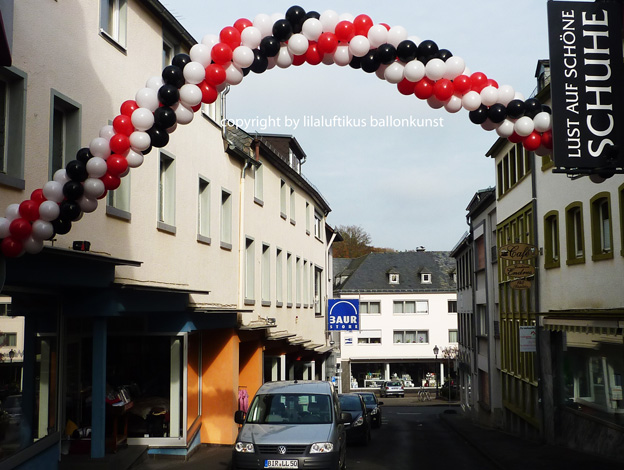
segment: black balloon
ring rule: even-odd
[[[165,129],[172,127],[176,122],[176,115],[174,111],[171,107],[167,106],[161,106],[154,111],[154,119],[156,124]]]
[[[434,55],[435,58],[438,58],[444,61],[446,61],[451,57],[454,55],[448,50],[446,49],[439,49]]]
[[[288,9],[286,13],[285,18],[291,24],[293,33],[300,33],[302,29],[302,25],[306,18],[306,12],[302,7],[298,6],[293,6]]]
[[[191,59],[189,55],[182,53],[175,55],[173,59],[172,60],[172,65],[177,67],[183,70],[186,65],[190,62],[191,62]]]
[[[311,18],[320,19],[320,13],[316,11],[308,11],[305,16],[306,16],[306,20],[307,19]]]
[[[381,44],[376,50],[375,54],[376,58],[381,64],[385,64],[387,65],[391,63],[396,59],[397,53],[396,49],[393,45],[389,44]]]
[[[251,68],[249,67],[244,67],[243,69],[242,67],[243,76],[246,77],[250,72]]]
[[[500,123],[506,118],[507,114],[507,110],[505,106],[499,103],[496,103],[490,107],[488,111],[488,118],[494,123]]]
[[[362,70],[368,73],[372,73],[376,71],[380,67],[381,63],[376,56],[376,52],[377,51],[373,50],[361,58],[360,63]]]
[[[63,193],[66,198],[71,201],[74,201],[78,199],[83,196],[84,192],[84,188],[82,184],[77,181],[71,180],[64,184],[63,189]]]
[[[57,218],[51,222],[54,230],[55,234],[63,235],[69,233],[71,229],[72,225],[71,221],[69,219],[65,219]]]
[[[171,84],[166,84],[159,88],[158,93],[158,98],[161,103],[166,106],[172,106],[179,101],[180,97],[179,93],[179,89],[175,86]]]
[[[434,41],[428,40],[423,40],[418,47],[418,51],[417,56],[419,60],[424,61],[428,60],[433,57],[439,50],[437,45]]]
[[[272,34],[278,41],[283,42],[287,41],[293,34],[293,30],[292,26],[289,21],[285,19],[282,19],[275,22],[272,29]]]
[[[173,65],[169,65],[163,69],[162,76],[165,84],[169,84],[179,88],[183,86],[185,82],[182,69],[179,67]]]
[[[77,160],[86,164],[87,163],[89,159],[93,158],[93,156],[90,152],[89,148],[82,148],[77,151],[76,158]]]
[[[80,218],[81,212],[80,206],[75,202],[65,200],[67,201],[63,201],[59,204],[60,212],[59,218],[63,220],[75,221]]]
[[[481,106],[477,109],[469,112],[469,119],[475,124],[483,124],[488,117],[488,108],[484,105],[479,105]]]
[[[530,98],[530,99],[525,100],[524,105],[525,103],[525,116],[531,117],[532,118],[537,114],[542,111],[542,106],[539,100],[538,100],[534,98]]]
[[[267,70],[268,66],[268,59],[262,51],[258,49],[254,49],[254,61],[250,67],[251,71],[258,74],[262,73]]]
[[[86,163],[82,161],[78,160],[71,160],[66,166],[66,172],[69,178],[75,181],[80,182],[85,181],[88,177],[88,173],[86,167]]]
[[[169,141],[169,135],[166,130],[159,126],[154,124],[147,132],[150,137],[151,141],[151,146],[159,148],[166,146]]]
[[[418,51],[418,47],[413,41],[409,40],[404,40],[399,43],[397,47],[397,56],[399,60],[405,63],[409,62],[416,59]]]
[[[150,143],[150,146],[146,149],[141,152],[144,155],[146,155],[151,152],[151,151],[153,147]]]
[[[279,52],[280,48],[280,41],[276,37],[272,36],[266,36],[261,40],[260,47],[260,51],[267,57],[272,57],[276,56]]]
[[[360,69],[361,67],[361,58],[359,57],[353,56],[353,57],[349,64],[350,67],[356,69]]]
[[[547,113],[552,115],[552,110],[550,106],[542,104],[542,111],[547,112]]]
[[[525,111],[525,105],[523,101],[515,99],[508,103],[507,108],[507,115],[513,119],[517,119],[523,116]]]

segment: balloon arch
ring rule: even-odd
[[[284,16],[259,14],[253,20],[241,19],[221,30],[219,35],[207,35],[186,54],[178,54],[159,76],[150,78],[134,99],[123,103],[112,125],[104,126],[87,147],[79,150],[75,158],[23,202],[9,205],[0,221],[1,252],[6,257],[16,257],[26,253],[35,254],[42,250],[44,241],[69,232],[73,222],[79,220],[83,214],[93,212],[109,190],[115,190],[131,168],[139,167],[152,147],[164,147],[177,126],[190,123],[203,103],[214,103],[225,86],[239,84],[249,72],[262,73],[274,67],[283,68],[305,64],[333,64],[352,67],[377,76],[395,85],[402,95],[414,95],[434,108],[444,108],[452,114],[466,108],[472,122],[507,139],[541,155],[548,155],[552,149],[551,110],[535,99],[525,99],[509,85],[501,85],[481,72],[470,73],[463,60],[432,41],[410,37],[404,27],[375,24],[368,15],[339,15],[331,9],[319,14],[293,5]]]

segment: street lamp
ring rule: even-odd
[[[451,359],[455,359],[458,353],[458,347],[443,347],[443,353],[447,361],[447,365],[449,378],[448,383],[448,401],[450,406],[451,396],[451,376],[450,363]]]
[[[437,358],[439,351],[439,349],[437,345],[435,345],[433,349],[433,352],[435,356],[435,363],[437,366]],[[437,374],[436,375],[436,400],[438,397],[438,382],[439,382]]]

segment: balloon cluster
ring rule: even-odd
[[[409,37],[405,27],[374,23],[368,15],[340,15],[331,10],[320,13],[293,6],[283,15],[258,14],[253,21],[242,18],[221,30],[219,35],[207,35],[186,54],[178,54],[159,76],[151,77],[133,100],[124,101],[112,125],[104,126],[97,137],[48,182],[20,204],[10,204],[0,222],[0,250],[5,257],[17,257],[25,252],[33,254],[43,249],[43,241],[70,232],[72,225],[86,213],[93,212],[109,190],[117,189],[130,168],[140,167],[152,147],[164,147],[176,126],[190,123],[202,103],[213,103],[226,86],[239,84],[249,72],[259,74],[274,67],[284,68],[305,64],[334,64],[363,70],[396,85],[400,93],[424,100],[433,108],[443,108],[454,114],[463,108],[469,111],[469,120],[487,130],[496,130],[498,135],[541,155],[548,155],[552,147],[551,112],[536,99],[526,100],[509,85],[501,86],[481,72],[470,73],[463,60],[430,40]]]

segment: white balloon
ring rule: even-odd
[[[195,106],[201,102],[202,97],[202,93],[197,85],[189,84],[184,84],[180,89],[180,101],[186,105],[190,107]]]
[[[451,80],[455,79],[457,76],[461,75],[465,68],[465,64],[464,60],[460,57],[456,56],[452,56],[446,60],[445,65],[446,63],[446,69],[443,78]]]
[[[66,170],[64,168],[56,171],[53,176],[53,181],[56,181],[64,185],[71,179],[67,176]]]
[[[527,116],[522,116],[524,117],[519,118],[514,125],[514,131],[520,136],[525,137],[531,134],[534,130],[534,126],[533,119]]]
[[[386,80],[390,83],[396,84],[402,81],[404,77],[404,72],[405,66],[398,62],[393,62],[385,69],[384,76]]]
[[[164,85],[164,81],[161,75],[157,76],[153,76],[148,79],[145,86],[147,88],[153,89],[153,90],[157,91]]]
[[[514,99],[515,92],[513,88],[509,85],[503,85],[498,87],[498,98],[497,102],[505,106]]]
[[[310,41],[317,41],[323,31],[323,26],[320,20],[315,18],[309,18],[304,21],[302,28],[302,34]]]
[[[469,111],[473,111],[479,108],[481,104],[481,98],[479,94],[475,91],[470,91],[462,97],[462,106]]]
[[[99,136],[109,141],[116,133],[112,125],[105,125],[100,129]]]
[[[469,77],[471,76],[471,71],[467,66],[462,73],[462,75],[465,75]]]
[[[133,111],[131,117],[131,121],[134,127],[139,131],[145,131],[149,129],[153,126],[154,122],[154,116],[153,112],[146,108],[138,108]]]
[[[491,131],[497,129],[500,124],[501,123],[496,123],[492,122],[488,117],[485,122],[481,124],[481,126],[484,130],[489,131]]]
[[[294,57],[292,53],[288,50],[287,46],[281,46],[278,54],[276,57],[276,65],[281,68],[286,68],[292,65],[293,59]]]
[[[381,25],[373,25],[369,30],[367,34],[368,40],[369,38],[371,48],[377,48],[381,45],[387,43],[388,31],[385,26]]]
[[[444,108],[450,113],[455,113],[461,110],[462,108],[462,100],[458,96],[454,95],[445,103]]]
[[[220,42],[220,38],[217,35],[213,34],[208,34],[203,37],[201,43],[211,48],[216,44]]]
[[[31,234],[27,239],[23,241],[23,248],[26,253],[32,254],[36,254],[43,250],[43,243],[41,240],[37,239]]]
[[[353,57],[349,49],[348,45],[339,45],[333,55],[334,63],[340,66],[348,66],[351,61]]]
[[[88,173],[91,178],[99,178],[105,175],[107,171],[107,165],[105,160],[99,157],[93,157],[87,161],[86,167]]]
[[[190,56],[192,61],[199,63],[205,68],[211,63],[211,54],[212,46],[208,46],[202,43],[197,43],[191,47],[190,52]]]
[[[97,198],[103,195],[106,189],[103,182],[98,178],[89,177],[91,178],[87,178],[83,184],[84,191],[84,195],[88,197]]]
[[[409,35],[407,39],[413,42],[417,46],[419,45],[421,41],[420,37],[412,35],[410,37]]]
[[[431,108],[435,109],[439,109],[443,107],[444,103],[439,100],[434,96],[432,94],[427,100],[428,103]]]
[[[539,132],[545,132],[551,128],[551,117],[549,113],[544,111],[539,113],[533,118],[535,130]]]
[[[42,202],[39,208],[40,215],[40,219],[47,222],[54,220],[59,216],[60,212],[60,208],[57,202],[50,200]]]
[[[3,239],[11,235],[10,230],[10,225],[11,221],[5,217],[1,217],[0,220],[0,239]]]
[[[355,35],[349,43],[349,49],[353,56],[358,57],[362,57],[367,54],[370,50],[370,43],[367,37],[360,35]]]
[[[151,89],[153,88],[141,88],[136,94],[135,97],[136,104],[140,107],[146,108],[153,112],[159,107],[159,100],[157,94],[157,90]]]
[[[483,104],[487,106],[491,106],[497,102],[498,98],[498,89],[493,86],[485,86],[480,93],[482,105]]]
[[[169,134],[174,133],[177,128],[177,121],[174,125],[166,129],[166,132]]]
[[[434,58],[429,60],[425,67],[425,75],[430,79],[434,81],[440,80],[444,75],[446,71],[446,66],[443,60],[438,58]]]
[[[346,21],[353,22],[353,21],[355,17],[353,14],[349,13],[343,13],[339,15],[339,21]]]
[[[130,140],[131,148],[136,151],[141,152],[146,150],[150,147],[151,143],[151,139],[147,133],[143,131],[136,131],[131,134],[129,138]]]
[[[278,21],[282,19],[284,19],[284,15],[282,13],[276,12],[270,15],[272,25],[276,23]]]
[[[398,47],[399,43],[406,39],[408,35],[407,31],[404,27],[400,26],[392,26],[388,32],[387,42],[395,47]]]
[[[241,31],[241,45],[248,47],[252,50],[259,47],[262,39],[262,35],[260,29],[254,26],[250,26]]]
[[[15,203],[16,204],[10,204],[5,210],[5,216],[10,222],[21,216],[20,215],[19,208],[19,204]],[[62,187],[61,190],[62,192]]]
[[[376,75],[379,79],[384,80],[385,80],[385,70],[386,70],[388,66],[384,64],[381,64],[375,72]]]
[[[503,138],[507,138],[511,136],[513,134],[514,130],[514,122],[508,119],[504,119],[506,120],[502,121],[496,131],[499,136]]]
[[[54,230],[52,224],[48,221],[42,219],[38,219],[32,223],[32,236],[37,239],[42,240],[46,240],[51,238],[54,234]],[[55,207],[59,208],[59,212],[60,214],[60,209],[58,205]]]
[[[328,32],[335,33],[335,28],[339,21],[339,17],[338,13],[332,10],[327,10],[320,14],[320,21],[323,28],[323,32]]]
[[[322,59],[322,63],[326,65],[332,65],[335,63],[334,56],[335,55],[327,53],[325,54],[324,54]]]
[[[183,125],[190,123],[193,119],[194,115],[194,111],[182,103],[177,103],[173,108],[176,115],[176,119],[178,124]]]
[[[242,45],[235,48],[233,52],[232,60],[234,64],[240,68],[246,68],[252,65],[254,58],[254,53],[251,48]]]
[[[80,199],[76,200],[79,206],[83,212],[88,213],[94,212],[97,208],[98,204],[98,199],[94,198],[87,197],[83,195]]]
[[[412,82],[417,82],[424,78],[425,74],[425,65],[421,62],[415,59],[405,64],[404,74],[406,79]]]
[[[202,82],[205,78],[205,66],[198,62],[191,61],[184,66],[183,73],[186,82],[190,84],[198,84]]]
[[[242,70],[233,63],[231,63],[226,69],[226,83],[232,85],[236,85],[242,82],[244,75]]]
[[[100,137],[96,137],[90,142],[89,149],[91,153],[94,157],[101,157],[99,158],[107,159],[111,154],[109,143],[106,139]]]
[[[514,99],[521,100],[521,101],[525,101],[525,99],[524,95],[520,92],[516,91],[514,95]]]
[[[309,44],[308,40],[302,33],[293,34],[289,39],[287,46],[289,51],[294,55],[303,55],[307,51]]]
[[[126,155],[126,159],[128,163],[129,168],[137,168],[142,165],[144,161],[144,157],[142,153],[129,149],[129,150]]]
[[[56,181],[49,181],[43,185],[43,193],[47,200],[55,203],[59,203],[64,200],[63,188],[63,184]],[[89,161],[93,160],[94,157],[89,160]],[[104,160],[104,166],[106,163]]]

